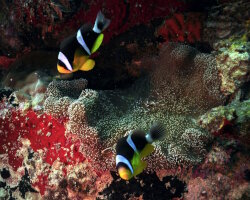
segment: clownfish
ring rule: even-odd
[[[147,162],[141,159],[147,156],[154,151],[154,146],[151,144],[157,140],[162,139],[165,135],[165,130],[163,126],[161,124],[157,123],[152,126],[150,130],[146,135],[144,131],[138,130],[130,131],[128,136],[122,138],[118,140],[116,147],[116,167],[118,171],[119,176],[123,179],[125,180],[129,180],[142,172],[147,166]]]
[[[80,70],[85,71],[92,70],[95,64],[95,61],[89,58],[94,52],[96,52],[102,43],[104,36],[103,31],[108,27],[110,23],[109,19],[105,18],[101,11],[99,11],[96,18],[94,26],[90,24],[84,24],[75,34],[70,36],[62,41],[60,45],[60,51],[58,55],[57,69],[60,73],[67,74]]]

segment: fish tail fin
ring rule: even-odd
[[[110,20],[106,18],[105,17],[101,11],[99,11],[97,15],[93,29],[93,31],[97,33],[101,33],[103,31],[109,26],[110,22]]]
[[[166,136],[166,131],[164,126],[160,123],[154,123],[150,129],[149,133],[147,133],[146,138],[147,142],[151,143],[157,140],[159,140],[163,138],[164,138],[165,134]]]

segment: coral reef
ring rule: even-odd
[[[142,57],[147,56],[153,56],[158,53],[157,44],[158,44],[158,40],[154,33],[159,20],[153,20],[151,24],[145,25],[141,24],[136,26],[121,34],[115,37],[107,44],[100,48],[99,55],[96,59],[96,65],[97,67],[88,74],[80,73],[78,77],[85,77],[88,81],[88,87],[92,89],[104,90],[111,89],[122,88],[126,88],[132,84],[135,80],[141,76],[146,69],[141,65],[141,61]],[[109,52],[111,48],[112,53]]]
[[[10,98],[8,97],[12,94],[13,90],[9,89],[0,89],[0,101],[1,101],[5,98]]]
[[[215,198],[225,197],[226,195],[230,190],[230,180],[228,177],[224,176],[221,174],[215,174],[215,175],[205,180],[199,177],[193,180],[191,180],[188,186],[188,189],[189,193],[184,197],[187,199],[211,199]],[[217,186],[220,185],[220,187]]]
[[[16,197],[19,197],[19,199],[25,199],[25,197],[29,199],[41,199],[41,195],[31,186],[31,184],[27,169],[24,170],[22,174],[20,171],[18,175],[11,170],[0,165],[1,170],[0,183],[0,195],[1,199],[16,199]]]
[[[217,64],[220,75],[222,79],[222,83],[221,90],[225,95],[229,95],[233,94],[238,91],[241,86],[246,82],[250,80],[249,71],[250,73],[250,54],[249,56],[250,48],[250,43],[247,38],[250,36],[250,31],[248,32],[249,36],[244,35],[242,38],[234,38],[226,39],[215,44],[217,52],[216,59]]]
[[[208,54],[204,54],[189,46],[185,45],[170,44],[161,49],[159,56],[155,58],[154,62],[150,64],[158,67],[152,74],[151,84],[153,88],[153,97],[158,104],[163,104],[163,106],[158,106],[158,108],[163,109],[179,114],[191,114],[193,115],[202,113],[210,108],[223,104],[225,101],[225,97],[220,90],[221,82],[219,76],[219,72],[217,69],[214,57]]]
[[[162,142],[153,155],[149,159],[149,169],[162,168],[165,166],[174,166],[178,164],[182,164],[191,165],[200,162],[204,156],[206,151],[206,146],[212,139],[211,135],[197,127],[193,119],[199,114],[217,105],[221,105],[224,101],[223,95],[220,93],[218,77],[213,57],[205,54],[201,54],[193,48],[183,45],[170,44],[163,48],[160,56],[151,60],[150,64],[159,66],[152,72],[152,77],[139,79],[131,88],[125,90],[103,91],[96,91],[88,89],[84,89],[85,85],[79,90],[70,88],[72,85],[77,87],[81,84],[74,84],[70,81],[62,81],[52,82],[48,88],[47,93],[48,98],[45,101],[44,108],[46,113],[58,116],[64,116],[68,118],[67,127],[67,132],[75,134],[83,138],[86,143],[83,150],[89,159],[99,161],[104,169],[113,167],[113,158],[109,158],[106,154],[111,155],[116,141],[130,130],[138,128],[138,126],[146,131],[152,122],[162,120],[164,123],[168,132],[166,139]],[[198,86],[194,89],[193,84],[188,84],[191,79]],[[67,91],[64,88],[75,92],[74,97]],[[106,156],[104,161],[99,157],[103,157],[103,150]],[[171,54],[168,57],[169,62],[166,61],[165,56]],[[187,60],[190,60],[189,65],[184,65]],[[176,85],[169,86],[170,81]],[[157,166],[155,166],[155,160],[159,161]],[[165,70],[169,74],[164,74]],[[182,84],[186,80],[186,84]]]
[[[249,133],[246,128],[246,127],[250,127],[248,126],[250,118],[250,100],[241,101],[237,100],[236,100],[226,106],[222,106],[216,107],[212,109],[203,115],[198,119],[198,123],[199,123],[201,127],[206,129],[210,132],[215,134],[222,130],[226,125],[231,124],[231,126],[236,125],[240,128],[240,127],[244,128],[245,126],[245,129],[240,130],[240,135],[248,137],[247,136]]]
[[[9,65],[13,63],[15,59],[13,58],[9,58],[5,56],[0,56],[0,68],[6,69],[10,66]]]
[[[174,14],[171,18],[165,20],[161,26],[156,30],[156,34],[157,36],[161,36],[165,43],[166,42],[184,42],[193,43],[197,42],[201,40],[201,31],[202,23],[201,25],[202,15],[199,13],[189,13],[185,14],[179,13],[178,14]]]
[[[100,195],[97,194],[110,184],[113,178],[111,177],[110,173],[104,173],[100,176],[98,176],[96,172],[94,172],[92,167],[90,164],[85,161],[85,162],[77,164],[73,166],[69,165],[66,169],[67,173],[67,177],[62,177],[60,181],[57,181],[58,185],[59,186],[49,189],[48,191],[45,195],[43,199],[75,199],[73,198],[80,199],[96,199],[96,197]]]
[[[213,47],[216,42],[219,42],[232,36],[232,35],[236,35],[240,36],[248,32],[247,23],[249,19],[249,2],[246,0],[236,0],[238,1],[233,1],[229,3],[223,4],[221,4],[217,6],[212,7],[208,12],[208,16],[206,21],[204,24],[203,32],[202,36],[203,36],[202,40],[209,43]]]
[[[250,5],[247,0],[202,0],[198,2],[193,0],[177,1],[170,0],[142,1],[133,0],[116,2],[112,0],[83,0],[70,1],[58,0],[37,0],[33,1],[14,0],[12,1],[0,1],[0,167],[0,199],[234,199],[250,199],[249,125],[250,123],[249,58],[249,15]],[[93,56],[97,66],[89,72],[79,72],[63,76],[56,71],[57,52],[60,41],[77,30],[85,22],[94,22],[99,9],[113,22],[105,32],[104,44],[98,53]],[[147,132],[152,123],[160,121],[167,130],[165,139],[155,142],[155,151],[146,158],[148,165],[144,172],[128,182],[121,180],[115,171],[115,146],[118,139],[128,134],[130,130],[139,129]]]
[[[114,179],[111,184],[100,193],[101,197],[97,199],[142,199],[146,200],[155,199],[165,199],[182,198],[182,196],[185,191],[185,183],[177,179],[177,177],[167,176],[160,180],[155,173],[147,174],[143,174],[139,175],[137,179],[132,179],[129,183],[122,180],[116,175],[113,173],[112,175]],[[120,191],[119,193],[115,193],[112,191]]]
[[[85,79],[77,79],[79,80],[67,81],[57,81],[51,82],[47,89],[46,95],[47,97],[44,103],[44,111],[49,114],[55,117],[65,117],[69,119],[66,125],[66,129],[68,134],[72,133],[79,136],[83,138],[82,145],[82,151],[86,153],[87,157],[92,161],[96,163],[98,169],[105,171],[106,167],[103,163],[102,159],[103,154],[101,151],[108,147],[108,146],[101,145],[100,139],[96,129],[88,125],[87,111],[89,113],[95,102],[98,98],[98,94],[95,90],[85,89],[87,82]],[[106,157],[105,162],[108,167],[113,166],[114,162],[113,157],[111,161]]]
[[[31,108],[35,110],[39,110],[42,108],[44,99],[44,94],[48,85],[56,76],[56,70],[54,67],[56,63],[57,58],[57,54],[53,52],[36,51],[38,52],[27,53],[22,56],[16,59],[7,70],[2,71],[3,76],[1,78],[1,87],[6,88],[6,89],[10,88],[15,92],[11,96],[12,101],[13,101],[25,110]]]
[[[225,141],[225,139],[220,141],[214,144],[210,152],[203,163],[192,171],[192,178],[188,181],[187,186],[188,193],[183,194],[185,199],[249,199],[250,196],[249,191],[249,180],[247,180],[246,173],[250,167],[248,149],[240,144],[234,145],[229,141]]]
[[[5,87],[10,87],[17,90],[21,89],[28,84],[29,84],[36,81],[36,79],[40,79],[49,83],[56,74],[56,70],[55,66],[57,61],[57,54],[56,52],[44,51],[33,51],[35,52],[26,53],[15,60],[9,68],[10,69],[6,70],[5,75],[3,78],[3,83]]]
[[[46,96],[47,97],[44,103],[44,111],[56,117],[69,117],[67,113],[69,105],[73,102],[73,99],[78,97],[82,90],[84,90],[87,84],[87,81],[83,79],[78,79],[80,80],[66,81],[63,80],[59,81],[54,81],[49,84],[47,89]]]
[[[250,58],[249,54],[250,48],[249,38],[250,34],[249,23],[249,12],[250,6],[247,0],[239,0],[224,4],[214,7],[210,10],[208,14],[208,18],[204,24],[203,35],[202,41],[209,43],[214,50],[213,54],[215,55],[218,69],[222,80],[221,91],[226,95],[230,95],[235,94],[244,83],[250,80],[249,75]]]
[[[1,163],[1,168],[6,167],[13,171],[13,174],[18,174],[17,178],[11,180],[8,184],[11,187],[16,186],[18,181],[20,181],[25,167],[30,175],[30,181],[34,187],[35,190],[40,192],[43,195],[47,186],[52,186],[56,184],[57,180],[60,181],[66,174],[63,167],[76,164],[85,160],[85,157],[81,151],[81,142],[76,136],[72,137],[65,137],[65,126],[64,128],[65,119],[58,120],[51,117],[51,116],[44,114],[38,114],[28,109],[25,113],[10,105],[8,102],[4,101],[6,103],[1,103],[0,128],[1,141],[0,141]],[[20,196],[18,192],[13,196]]]
[[[1,14],[0,19],[1,27],[0,29],[1,35],[0,39],[2,44],[5,44],[1,50],[5,53],[13,56],[20,53],[24,49],[28,50],[33,49],[37,49],[37,47],[41,45],[44,46],[51,46],[50,42],[52,41],[51,35],[53,34],[53,30],[54,24],[60,23],[65,21],[68,17],[71,17],[73,13],[77,11],[80,1],[72,1],[68,2],[62,1],[34,1],[14,0],[13,2],[1,1]]]
[[[170,13],[172,9],[181,11],[186,9],[185,3],[181,1],[176,1],[170,0],[166,1],[158,0],[153,3],[149,1],[139,1],[133,0],[128,2],[126,1],[118,1],[108,0],[104,1],[98,0],[92,1],[88,0],[83,2],[78,0],[66,2],[62,0],[58,1],[50,0],[48,1],[40,0],[35,3],[31,1],[16,0],[12,3],[8,2],[1,3],[1,11],[0,21],[1,25],[0,32],[1,33],[0,40],[3,45],[1,50],[4,52],[4,56],[9,54],[14,57],[25,49],[28,50],[42,48],[57,48],[61,40],[67,36],[75,32],[83,23],[90,22],[94,23],[94,21],[99,10],[101,10],[113,21],[105,34],[105,42],[109,41],[113,36],[121,33],[138,24],[147,24],[151,20],[155,18],[163,17]]]

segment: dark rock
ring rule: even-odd
[[[5,168],[4,167],[1,171],[1,176],[3,179],[7,179],[11,176],[9,170]]]
[[[245,177],[244,178],[248,181],[250,181],[250,170],[248,169],[247,168],[244,172]]]
[[[164,200],[176,198],[181,198],[185,190],[186,184],[175,177],[169,176],[164,177],[161,182],[155,173],[148,174],[144,173],[139,175],[136,179],[134,178],[129,181],[124,181],[113,172],[112,175],[114,179],[108,188],[104,189],[100,194],[105,196],[106,199],[118,199],[122,200],[124,199],[128,199],[132,197],[138,197],[142,195],[144,200],[158,199],[159,200],[164,199]],[[112,192],[116,190],[118,192]]]
[[[5,89],[0,89],[0,102],[4,97],[8,98],[11,94],[13,91],[14,90],[8,89],[7,89],[3,88]]]

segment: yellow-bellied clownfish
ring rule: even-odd
[[[118,171],[120,177],[125,180],[128,180],[135,176],[139,174],[147,167],[147,163],[146,162],[142,160],[142,158],[148,156],[154,150],[154,146],[151,144],[155,141],[161,139],[164,135],[165,137],[165,130],[163,126],[161,124],[157,123],[152,126],[149,132],[150,133],[145,134],[144,131],[139,130],[131,131],[130,131],[129,135],[118,140],[116,147],[116,167]]]
[[[60,51],[58,55],[58,59],[57,68],[59,72],[65,74],[74,72],[79,70],[86,71],[92,70],[96,62],[88,57],[92,54],[97,51],[101,44],[103,40],[104,36],[102,32],[104,30],[109,26],[110,20],[105,18],[101,11],[97,15],[94,26],[93,28],[91,24],[85,24],[74,34],[63,40],[60,46]]]

